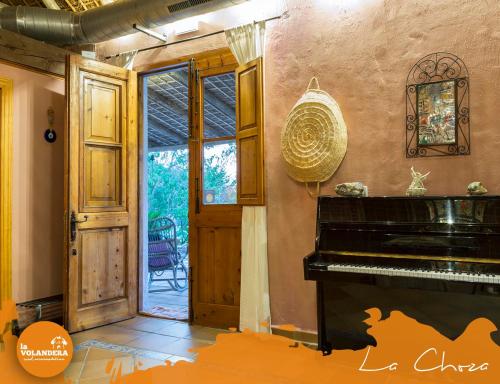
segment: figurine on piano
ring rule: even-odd
[[[429,172],[424,175],[421,173],[414,170],[413,165],[411,168],[412,181],[406,192],[407,197],[408,196],[423,196],[427,190],[424,186],[423,182],[430,173],[431,172]]]

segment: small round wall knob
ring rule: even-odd
[[[52,129],[47,129],[44,134],[44,137],[46,141],[50,143],[54,143],[55,142],[57,137],[56,132]]]

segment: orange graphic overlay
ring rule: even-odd
[[[368,331],[377,341],[377,346],[357,351],[335,351],[329,356],[322,356],[321,352],[313,350],[282,336],[249,332],[221,334],[213,346],[197,349],[198,355],[194,363],[181,361],[172,366],[167,360],[166,365],[143,370],[138,366],[132,374],[124,374],[119,360],[110,360],[106,367],[110,383],[143,384],[186,383],[223,383],[303,384],[307,383],[376,384],[498,384],[500,376],[500,348],[491,340],[491,333],[496,331],[496,327],[487,319],[478,319],[470,323],[461,336],[453,341],[445,337],[431,327],[422,324],[398,311],[393,311],[388,319],[381,321],[379,309],[367,310],[369,317],[365,322],[371,327]],[[63,383],[62,375],[47,379],[40,379],[25,373],[16,360],[16,338],[8,332],[3,335],[5,349],[0,354],[0,383]],[[15,317],[14,305],[4,305],[0,314],[0,327]],[[293,329],[292,325],[283,328]]]
[[[379,309],[368,310],[369,317],[366,321],[371,327],[368,332],[377,340],[377,346],[358,351],[335,351],[329,356],[322,356],[322,353],[306,347],[284,337],[266,334],[257,334],[249,331],[219,335],[215,345],[197,350],[198,356],[194,363],[180,361],[172,367],[167,361],[167,366],[161,366],[123,376],[117,366],[112,379],[112,383],[142,384],[161,383],[201,383],[205,384],[220,383],[262,384],[294,383],[389,384],[454,384],[498,384],[500,377],[500,348],[490,339],[490,333],[496,330],[495,326],[487,319],[478,319],[472,322],[460,337],[453,341],[445,337],[429,326],[423,325],[397,311],[392,312],[388,319],[381,321]],[[294,326],[286,326],[288,330]]]
[[[17,318],[15,303],[10,301],[2,303],[0,314],[0,328],[2,335],[0,349],[0,383],[31,384],[64,384],[64,378],[63,373],[57,376],[49,379],[34,377],[22,368],[17,358],[16,348],[18,339],[12,334],[10,325],[12,320]]]
[[[34,376],[44,378],[53,377],[63,372],[71,362],[73,351],[72,341],[67,331],[59,325],[55,323],[46,321],[42,321],[31,324],[21,334],[17,343],[17,357],[22,367],[28,372]]]

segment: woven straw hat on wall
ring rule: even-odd
[[[289,176],[298,181],[306,183],[306,189],[309,183],[317,183],[317,194],[319,194],[319,183],[327,180],[333,175],[340,165],[346,153],[347,147],[347,129],[340,108],[334,99],[327,93],[320,90],[318,81],[314,76],[310,82],[306,92],[298,101],[288,115],[285,126],[281,133],[281,153],[286,165]]]

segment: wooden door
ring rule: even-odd
[[[236,63],[226,58],[216,60],[209,59],[197,63],[196,90],[196,100],[194,136],[190,144],[191,154],[191,188],[190,215],[190,246],[192,321],[196,324],[221,328],[238,327],[239,319],[241,261],[241,207],[237,204],[236,171],[236,137],[235,106],[231,99],[235,100],[234,71]],[[214,153],[230,156],[229,164],[224,166],[231,180],[223,187],[215,185],[214,176],[210,176],[215,167],[209,160]],[[234,174],[228,169],[234,166]]]
[[[66,75],[66,91],[68,107],[68,134],[65,139],[65,160],[66,190],[65,203],[66,237],[65,322],[70,333],[133,317],[137,311],[137,185],[138,181],[137,148],[138,137],[137,126],[137,77],[135,72],[72,55],[68,57]]]

